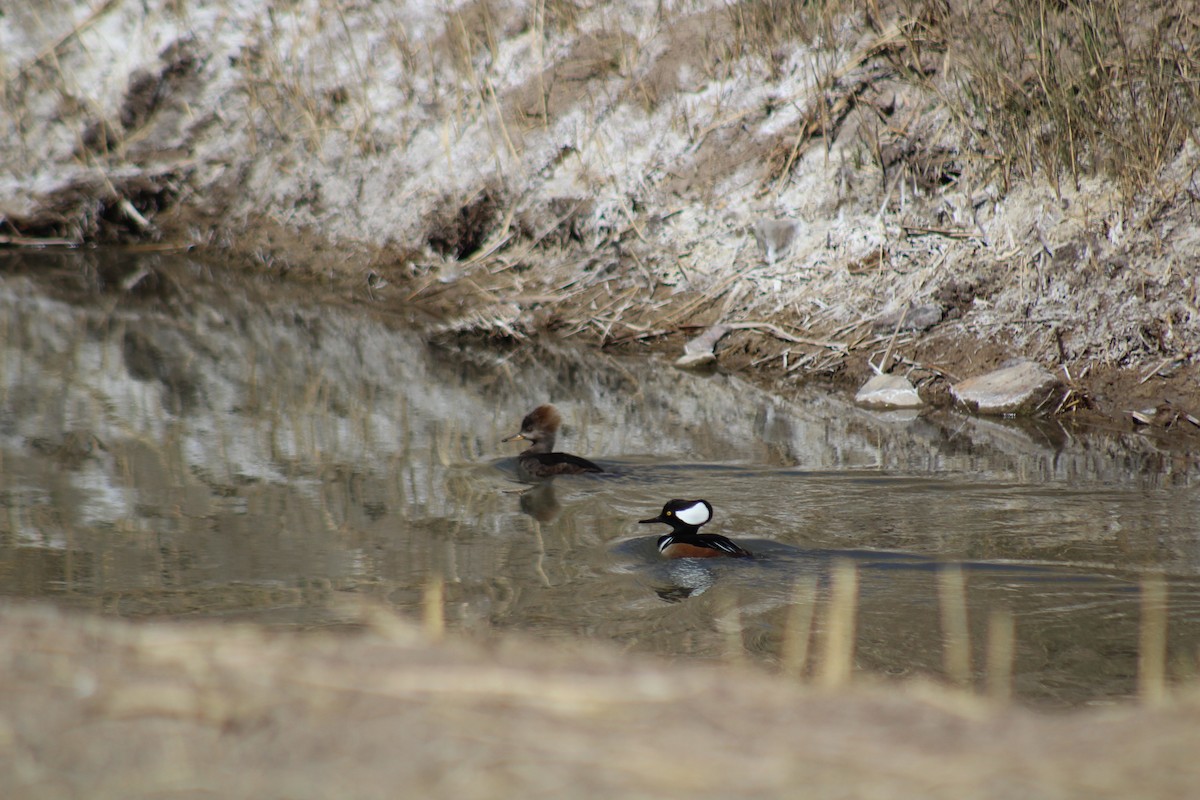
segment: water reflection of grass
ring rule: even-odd
[[[805,684],[833,688],[876,678],[881,670],[862,664],[860,650],[879,634],[878,625],[859,631],[858,612],[861,591],[858,566],[850,559],[838,559],[824,577],[806,576],[797,581],[785,607],[767,616],[743,593],[754,590],[729,584],[730,575],[713,576],[693,594],[662,596],[670,602],[701,603],[701,610],[692,612],[683,618],[711,628],[712,640],[708,647],[674,643],[665,651],[736,663],[774,664],[779,673]],[[1032,698],[1028,683],[1020,690],[1015,684],[1019,627],[1017,615],[1002,605],[986,610],[986,616],[973,637],[965,573],[960,565],[946,564],[930,576],[936,582],[936,603],[940,625],[940,671],[937,653],[924,653],[924,661],[911,663],[905,673],[910,677],[941,680],[949,686],[1005,704],[1018,694],[1027,701]],[[1194,656],[1185,656],[1168,669],[1167,589],[1162,577],[1148,576],[1141,583],[1142,609],[1136,667],[1136,696],[1148,704],[1158,704],[1173,691],[1186,692],[1197,669]],[[674,641],[674,632],[661,628],[655,615],[646,615],[646,635]],[[1054,701],[1074,705],[1070,690],[1055,698],[1048,686],[1036,694],[1036,702]],[[1025,620],[1031,627],[1026,648],[1047,646],[1037,636],[1037,617]],[[763,626],[779,626],[777,636],[762,637]],[[703,633],[693,627],[686,638],[703,640]],[[980,649],[979,666],[973,664],[972,648]],[[1080,664],[1081,674],[1072,681],[1086,680],[1086,664]],[[1025,682],[1033,679],[1026,664]]]

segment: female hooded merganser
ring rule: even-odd
[[[587,459],[567,453],[553,452],[556,435],[561,422],[561,414],[551,405],[546,404],[538,407],[524,417],[520,431],[502,440],[506,442],[516,440],[528,440],[532,445],[518,456],[518,473],[534,479],[544,479],[565,474],[603,473],[601,468]]]
[[[752,554],[722,535],[699,533],[700,527],[712,519],[713,507],[705,500],[684,500],[674,499],[667,502],[658,517],[638,521],[642,523],[666,523],[672,527],[672,532],[660,537],[657,544],[661,554],[668,558],[750,557]]]

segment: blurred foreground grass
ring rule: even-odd
[[[243,625],[128,622],[13,604],[0,610],[0,739],[7,764],[0,772],[0,794],[6,798],[107,797],[691,797],[765,796],[931,798],[1184,797],[1200,778],[1194,747],[1200,732],[1200,698],[1193,689],[1176,691],[1168,702],[1046,715],[931,683],[810,685],[742,666],[682,663],[636,658],[594,645],[550,646],[513,635],[486,644],[440,638],[377,607],[359,606],[360,632],[296,634]]]

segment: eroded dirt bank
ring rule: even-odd
[[[1200,711],[1194,697],[1176,697],[1171,709],[1106,709],[1059,717],[989,707],[981,701],[933,686],[824,692],[771,676],[727,667],[668,664],[589,647],[569,652],[515,639],[493,647],[432,641],[418,629],[381,611],[363,610],[363,632],[304,636],[268,634],[252,627],[141,623],[70,617],[44,608],[11,606],[0,609],[0,695],[7,766],[0,774],[4,797],[397,797],[667,797],[802,796],[810,798],[1107,798],[1188,796],[1199,777],[1193,750]]]
[[[2,41],[5,115],[0,123],[0,235],[5,243],[151,241],[232,251],[272,274],[305,274],[333,282],[361,302],[393,308],[418,303],[438,313],[440,331],[516,338],[550,332],[610,345],[650,343],[677,350],[699,327],[718,321],[738,325],[717,353],[726,367],[751,370],[781,386],[816,375],[857,389],[875,364],[911,376],[931,402],[945,401],[947,385],[1019,357],[1036,361],[1062,379],[1064,390],[1042,413],[1101,416],[1124,428],[1137,408],[1158,428],[1189,431],[1200,411],[1194,360],[1199,340],[1196,93],[1177,71],[1196,62],[1195,3],[1126,4],[1111,18],[1063,7],[1039,22],[1020,2],[1005,10],[918,2],[821,4],[821,9],[759,1],[675,4],[478,2],[335,7],[324,2],[56,2],[6,11]],[[1116,48],[1096,64],[1075,47],[1082,32]],[[1168,51],[1175,72],[1149,69]]]

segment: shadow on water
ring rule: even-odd
[[[941,412],[907,417],[869,413],[814,389],[788,397],[767,395],[730,376],[679,373],[659,361],[617,357],[555,345],[492,348],[423,339],[415,328],[382,323],[368,309],[310,304],[275,287],[217,275],[188,257],[101,253],[0,255],[0,503],[0,593],[130,617],[238,618],[304,628],[346,625],[345,599],[366,597],[414,614],[432,575],[444,578],[447,625],[465,631],[524,630],[548,637],[591,637],[670,656],[727,658],[734,639],[740,656],[778,664],[800,589],[811,586],[815,642],[836,564],[850,562],[858,573],[855,668],[883,675],[944,674],[944,597],[947,569],[960,571],[972,674],[982,680],[988,620],[1000,609],[1015,619],[1014,686],[1026,701],[1067,706],[1129,696],[1136,683],[1140,575],[1163,573],[1170,593],[1169,654],[1175,676],[1193,672],[1200,638],[1200,571],[1194,462],[1163,455],[1141,438],[1103,436],[1047,424],[1025,428]],[[727,535],[755,553],[754,560],[662,561],[642,520],[671,498],[707,498],[717,511],[705,531]],[[557,446],[598,461],[608,474],[564,477],[533,487],[516,479],[518,443],[502,444],[529,409],[554,402],[566,420]]]

